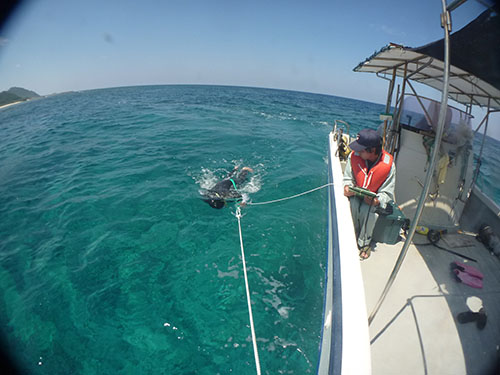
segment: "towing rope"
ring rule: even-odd
[[[305,192],[288,197],[283,198],[264,202],[255,202],[257,203],[249,202],[245,204],[249,205],[263,205],[277,202],[287,200],[301,196],[315,191],[326,187],[331,185],[335,185],[333,183],[329,183],[324,185],[310,190]]]
[[[247,275],[245,256],[243,242],[242,237],[241,224],[240,220],[242,216],[240,208],[239,206],[236,211],[236,216],[238,220],[239,234],[241,250],[242,261],[244,274],[245,283],[248,308],[250,324],[253,346],[257,375],[261,374],[260,364],[259,360],[258,351],[255,332],[252,311],[251,304],[250,293]]]
[[[244,277],[245,281],[246,293],[249,317],[251,332],[253,347],[257,375],[261,375],[260,363],[259,359],[258,350],[254,325],[253,318],[251,303],[250,292],[247,274],[246,263],[243,243],[241,225],[241,218],[242,216],[240,207],[237,207],[235,215],[238,221],[239,234],[243,269]],[[334,184],[333,183],[329,183],[324,185],[299,194],[288,197],[283,198],[270,201],[254,203],[250,202],[246,203],[249,205],[261,205],[273,203],[290,199],[298,197],[312,192],[326,187]]]

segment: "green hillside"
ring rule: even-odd
[[[0,106],[16,102],[30,99],[39,97],[41,96],[32,91],[28,90],[18,87],[13,87],[8,90],[0,92]]]
[[[2,91],[4,92],[0,92],[0,106],[8,104],[22,100],[25,100],[18,96],[10,93],[6,91]]]
[[[24,99],[28,99],[36,97],[41,97],[36,92],[32,91],[19,87],[11,87],[7,92],[18,96],[19,97]]]

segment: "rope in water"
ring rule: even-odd
[[[248,202],[247,205],[263,205],[277,202],[291,199],[307,194],[326,187],[332,185],[333,185],[333,183],[329,183],[324,185],[310,190],[305,192],[288,197],[283,198],[269,201],[263,202],[255,202],[257,203],[252,202]]]
[[[250,293],[247,275],[246,264],[243,242],[242,237],[241,224],[240,220],[242,216],[241,215],[241,211],[239,206],[236,211],[236,216],[238,220],[239,234],[241,250],[242,261],[244,274],[245,283],[248,308],[250,324],[253,346],[257,374],[260,375],[261,373],[258,351],[255,332],[252,311],[251,304]]]
[[[247,301],[251,332],[255,362],[256,365],[257,375],[261,375],[260,363],[259,359],[258,350],[252,312],[251,303],[250,293],[247,274],[246,263],[243,243],[241,225],[241,211],[240,207],[237,207],[235,215],[238,220],[239,235],[244,276],[245,282]],[[290,199],[298,197],[315,191],[324,188],[328,186],[333,185],[333,183],[329,183],[324,185],[296,195],[270,201],[254,203],[249,202],[248,205],[261,205],[273,203]]]

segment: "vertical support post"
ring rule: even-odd
[[[395,106],[392,120],[390,133],[386,143],[386,147],[385,150],[391,153],[392,153],[393,147],[394,146],[392,146],[395,141],[395,132],[396,134],[395,125],[395,115],[397,112],[399,107],[399,101],[400,85],[398,84],[395,98],[396,98],[395,102]]]
[[[391,107],[392,99],[394,88],[396,76],[396,68],[394,68],[391,80],[389,86],[388,94],[386,104],[385,110],[385,114],[389,113]],[[387,130],[388,122],[387,117],[384,121],[383,142],[382,144],[385,149],[386,146]]]
[[[490,110],[491,98],[488,98],[488,109],[485,118],[486,119],[484,132],[483,134],[482,141],[479,154],[478,157],[478,161],[474,173],[472,182],[472,186],[474,186],[479,175],[481,163],[482,156],[485,140],[487,133],[489,118]],[[479,130],[479,128],[475,131]],[[483,123],[482,121],[481,124]]]
[[[389,152],[393,155],[396,149],[396,142],[399,138],[400,119],[404,102],[404,98],[406,86],[408,69],[408,64],[406,61],[404,68],[404,74],[403,83],[400,96],[398,110],[395,119],[393,123],[394,136],[390,151]]]

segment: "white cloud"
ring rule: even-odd
[[[386,25],[374,24],[370,24],[370,27],[374,29],[379,32],[381,32],[392,37],[402,38],[400,39],[406,38],[407,35],[406,32],[397,30],[393,28]]]

